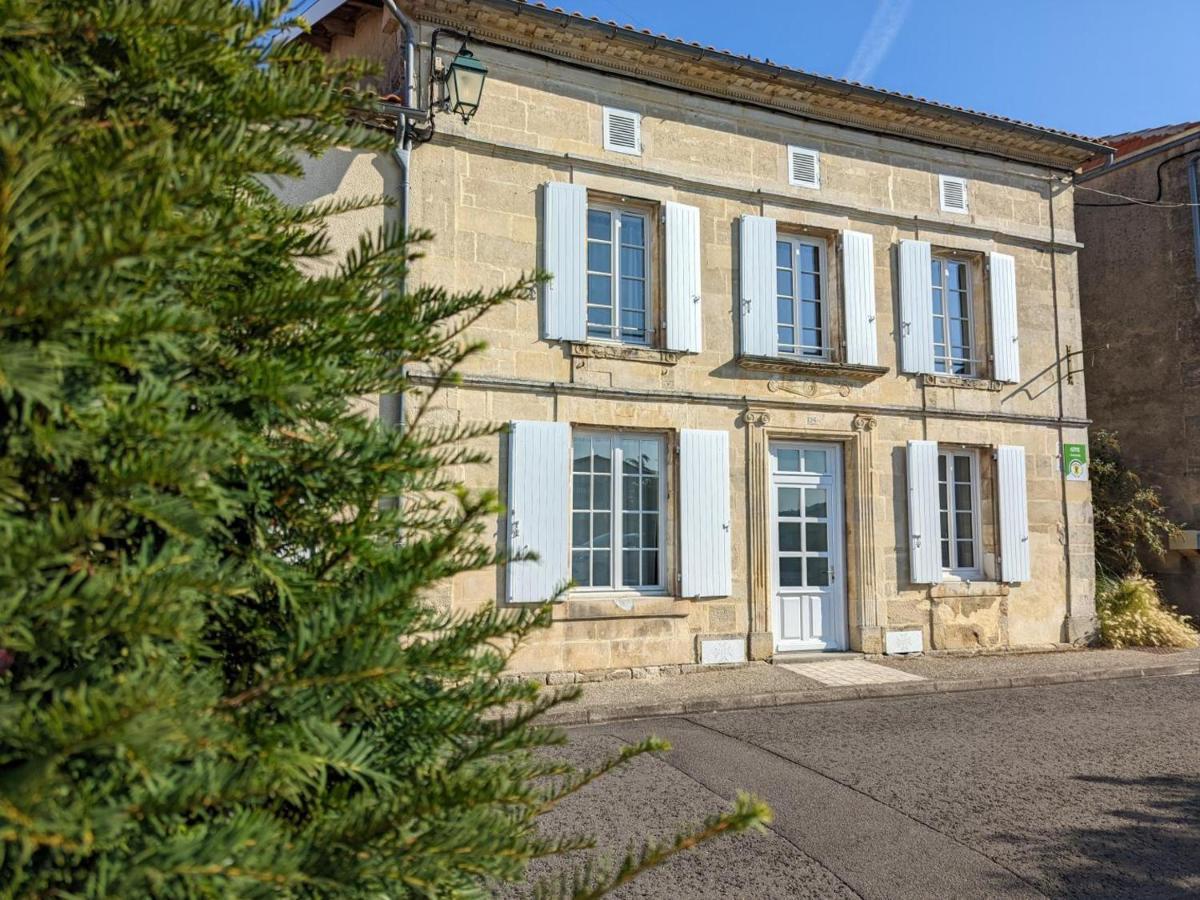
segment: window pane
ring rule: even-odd
[[[610,438],[596,438],[593,442],[593,468],[595,472],[602,473],[611,473],[612,446]]]
[[[803,557],[780,557],[779,562],[779,586],[803,586]]]
[[[811,488],[806,490],[806,513],[809,518],[823,518],[827,517],[827,497],[825,489],[817,488]]]
[[[572,546],[579,548],[587,548],[590,544],[590,514],[586,512],[577,512],[572,514]]]
[[[642,478],[642,509],[651,511],[659,509],[659,483],[657,478]]]
[[[610,244],[589,240],[587,248],[587,268],[594,272],[612,272],[612,249]]]
[[[791,245],[785,241],[778,241],[776,246],[777,260],[777,266],[781,268],[791,269]]]
[[[778,515],[782,517],[799,517],[801,513],[801,488],[780,487],[777,492],[778,500]]]
[[[625,333],[640,336],[644,335],[645,331],[645,313],[637,310],[622,309],[621,316],[621,321],[622,329]]]
[[[783,552],[793,551],[798,552],[803,550],[802,543],[802,525],[798,522],[779,522],[778,527],[778,551]]]
[[[954,456],[955,480],[961,482],[970,482],[972,477],[971,474],[971,457],[963,455]]]
[[[658,524],[658,514],[643,514],[641,518],[642,519],[641,546],[645,548],[657,549],[659,547]]]
[[[806,552],[828,552],[828,523],[810,523],[805,524]]]
[[[821,308],[820,304],[813,302],[805,302],[801,304],[801,323],[804,328],[809,329],[819,329],[822,324]]]
[[[820,267],[819,248],[815,245],[801,243],[799,247],[800,268],[805,272],[820,273]]]
[[[782,348],[791,348],[795,346],[795,329],[790,326],[782,325],[778,327],[778,339],[779,343]]]
[[[942,346],[942,352],[944,356],[944,344],[946,343],[945,334],[945,320],[941,317],[935,317],[933,320],[933,330],[934,342],[936,346]]]
[[[815,348],[819,349],[823,344],[820,331],[806,328],[802,330],[802,345],[808,348]]]
[[[611,476],[605,475],[595,475],[593,483],[593,508],[608,510],[611,506]]]
[[[783,472],[799,472],[801,465],[801,451],[797,449],[791,449],[781,448],[776,451],[777,466],[777,470]]]
[[[805,450],[803,454],[804,458],[804,470],[809,473],[825,474],[827,471],[827,453],[823,450]]]
[[[971,541],[960,541],[957,543],[958,557],[958,568],[965,569],[974,568],[976,564],[974,557],[974,547]]]
[[[821,557],[807,557],[807,585],[811,587],[820,587],[829,585],[829,574],[828,559]]]
[[[640,248],[633,248],[626,246],[622,246],[621,253],[621,274],[624,276],[645,277],[645,252]]]
[[[589,553],[585,550],[577,550],[572,552],[572,572],[571,577],[574,582],[580,586],[591,586]]]
[[[936,287],[940,286],[942,282],[942,265],[940,261],[934,258],[931,262],[931,274],[932,284]]]
[[[941,555],[943,568],[953,568],[951,557],[951,545],[949,539],[943,539],[941,542]]]
[[[971,540],[974,536],[974,528],[973,515],[969,512],[960,512],[955,515],[956,537],[959,539]]]
[[[948,312],[950,316],[957,318],[966,318],[969,314],[966,298],[965,294],[954,291],[949,292]]]
[[[621,218],[621,244],[641,247],[645,246],[645,221],[642,216],[631,214],[623,214]]]
[[[622,586],[636,586],[640,584],[640,555],[638,551],[634,550],[632,551],[625,551],[622,556]]]
[[[594,239],[611,240],[611,217],[609,213],[603,210],[589,209],[588,214],[588,237]]]
[[[605,513],[595,513],[593,517],[593,547],[604,548],[608,548],[610,545],[611,514]]]
[[[933,311],[935,316],[944,316],[943,294],[941,289],[935,286],[932,293],[932,299]]]
[[[794,311],[794,305],[792,300],[788,298],[777,298],[777,323],[783,325],[791,325],[795,324],[793,319]]]
[[[628,548],[638,548],[640,545],[640,531],[639,529],[640,517],[637,513],[625,513],[622,518],[623,524],[623,547]]]
[[[645,311],[645,282],[641,280],[621,278],[621,306],[623,310]]]
[[[573,496],[572,500],[573,508],[577,510],[587,510],[591,508],[591,489],[590,476],[586,473],[576,474],[573,478]]]
[[[970,511],[973,506],[973,498],[971,485],[959,483],[955,487],[955,508],[959,511]]]
[[[802,299],[809,300],[817,300],[821,298],[820,289],[819,276],[814,274],[802,274],[800,277],[800,295]]]
[[[591,442],[589,438],[585,437],[576,437],[574,441],[574,457],[573,466],[575,471],[590,471],[591,463]]]
[[[647,586],[659,586],[658,565],[659,554],[654,551],[647,551],[642,553],[642,585]]]
[[[641,493],[639,479],[635,477],[627,477],[623,478],[622,502],[624,510],[637,511],[640,507],[640,497]]]
[[[642,457],[642,464],[643,472],[653,475],[659,473],[659,450],[657,441],[642,441],[640,445]]]
[[[951,285],[959,291],[964,293],[967,289],[967,268],[966,263],[950,263]]]
[[[790,299],[793,295],[793,277],[791,269],[777,269],[777,294]]]
[[[946,457],[943,455],[939,455],[938,460],[938,475],[939,479],[944,481],[946,478],[947,468]]]
[[[593,554],[592,577],[592,586],[601,587],[607,587],[612,586],[611,577],[611,560],[609,551],[598,551]]]

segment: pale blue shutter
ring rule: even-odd
[[[515,421],[510,424],[509,443],[508,524],[508,549],[510,553],[529,551],[537,554],[538,559],[507,563],[508,601],[512,603],[531,603],[549,600],[569,579],[570,426],[566,423]]]
[[[700,224],[699,210],[694,207],[672,202],[664,203],[666,288],[666,349],[695,353],[701,352],[702,346],[701,257]]]
[[[909,536],[911,581],[923,585],[942,581],[940,542],[940,520],[938,486],[938,444],[932,441],[917,440],[908,442],[907,453]]]
[[[931,254],[930,244],[924,241],[904,240],[899,245],[901,369],[910,373],[934,373]]]
[[[874,366],[878,365],[878,352],[876,330],[876,310],[873,243],[871,235],[847,230],[842,233],[842,252],[845,307],[846,362],[850,364]]]
[[[776,222],[773,218],[743,215],[740,224],[741,353],[750,356],[774,356],[777,352],[775,267],[776,249]]]
[[[1031,576],[1031,560],[1027,502],[1025,449],[1019,446],[999,446],[997,452],[1000,535],[1001,575],[1005,582],[1027,582]]]
[[[583,341],[586,337],[586,254],[587,192],[582,186],[560,182],[551,182],[544,185],[543,212],[543,267],[552,278],[543,288],[543,337],[552,340]]]
[[[728,432],[722,431],[684,430],[680,432],[679,476],[680,518],[681,594],[685,597],[701,597],[728,596],[731,592],[730,470]]]
[[[1019,352],[1015,261],[1013,257],[1004,253],[992,252],[989,259],[994,365],[994,376],[997,380],[1017,384],[1020,380],[1020,356]]]

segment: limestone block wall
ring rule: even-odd
[[[928,648],[987,648],[1047,644],[1079,637],[1092,617],[1091,515],[1089,485],[1062,481],[1060,445],[1087,440],[1083,375],[1064,379],[1066,347],[1080,347],[1077,255],[1071,194],[1059,174],[1031,165],[797,119],[776,112],[693,96],[496,47],[477,48],[490,70],[483,105],[468,127],[444,114],[432,141],[413,150],[412,225],[435,233],[412,277],[456,289],[495,288],[539,267],[541,185],[568,180],[596,192],[656,203],[675,200],[698,208],[701,222],[703,350],[677,357],[610,358],[541,339],[539,299],[518,301],[486,316],[473,331],[489,348],[469,363],[461,386],[441,393],[437,415],[447,422],[534,420],[675,433],[682,428],[726,430],[730,435],[733,574],[731,595],[707,600],[574,596],[556,608],[556,625],[526,648],[517,664],[526,671],[580,670],[695,662],[698,637],[741,634],[754,658],[772,652],[764,538],[765,447],[775,438],[841,442],[846,463],[846,540],[851,646],[878,653],[889,628],[920,628]],[[769,215],[784,224],[832,233],[850,228],[873,236],[879,362],[888,372],[867,382],[743,368],[738,361],[738,216]],[[1023,584],[912,585],[909,578],[905,445],[916,438],[975,447],[984,455],[1001,443],[1026,449],[1033,577]],[[1008,252],[1016,261],[1022,382],[965,386],[900,373],[896,245],[908,237],[964,253]],[[395,173],[387,156],[314,161],[298,199],[395,188]],[[464,610],[503,597],[504,571],[467,574],[440,589],[433,601]],[[640,111],[643,145],[640,157],[602,150],[603,106]],[[818,191],[788,185],[785,168],[789,143],[821,151],[821,185]],[[492,464],[457,473],[468,485],[505,488],[508,449],[502,436],[485,440]],[[940,172],[969,178],[970,214],[941,213],[936,192]],[[336,38],[334,53],[388,53],[378,22],[366,15],[355,38]],[[337,244],[367,222],[347,221],[336,224]]]

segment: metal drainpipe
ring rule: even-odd
[[[408,126],[408,116],[402,112],[397,118],[396,139],[392,155],[400,170],[399,211],[401,229],[406,235],[409,229],[410,205],[410,177],[412,141]],[[393,0],[384,0],[385,7],[390,15],[397,20],[404,33],[404,70],[402,96],[404,106],[410,109],[415,108],[414,98],[415,92],[416,23],[399,8]],[[381,420],[395,428],[402,428],[404,419],[404,398],[402,393],[380,395],[379,412]],[[406,287],[403,279],[397,287],[402,293]]]

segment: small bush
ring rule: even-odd
[[[1099,643],[1112,648],[1151,646],[1193,648],[1200,645],[1200,636],[1190,623],[1189,617],[1178,614],[1163,603],[1156,582],[1141,573],[1118,578],[1100,577],[1097,582],[1096,608],[1099,625]]]

